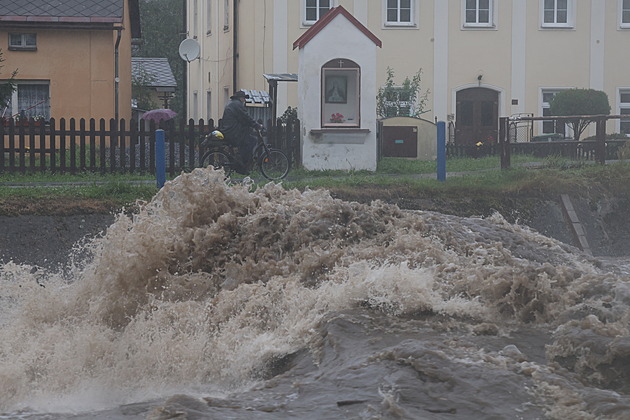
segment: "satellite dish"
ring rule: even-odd
[[[190,38],[187,38],[180,43],[179,50],[179,54],[182,59],[188,62],[190,62],[198,58],[200,54],[200,47],[199,43],[195,40]]]

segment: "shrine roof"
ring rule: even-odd
[[[382,47],[382,41],[377,37],[342,6],[338,6],[332,8],[312,26],[293,43],[293,49],[298,48],[302,48],[312,39],[325,27],[339,15],[342,15],[351,23],[379,47]]]

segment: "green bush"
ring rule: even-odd
[[[610,114],[610,107],[608,98],[605,92],[592,89],[569,89],[557,93],[551,103],[550,110],[552,116],[576,116],[576,118],[566,120],[568,124],[572,125],[575,140],[579,140],[580,136],[593,119],[589,118],[583,118],[583,116],[606,115]]]

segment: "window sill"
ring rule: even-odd
[[[37,47],[25,47],[9,46],[8,50],[9,49],[11,51],[37,51]]]
[[[493,24],[482,24],[484,25],[479,24],[475,25],[476,24],[464,24],[462,27],[463,30],[497,30],[497,26]]]
[[[414,29],[418,26],[414,23],[408,23],[400,22],[402,23],[392,22],[385,22],[383,26],[384,26],[385,29],[392,29],[390,28],[399,29]]]
[[[370,133],[370,129],[364,129],[357,127],[339,127],[324,127],[320,129],[311,129],[310,132],[312,134],[338,133],[363,133],[365,134]]]
[[[571,24],[555,24],[557,25],[551,24],[542,24],[540,28],[542,30],[571,30],[575,29],[575,26]]]
[[[337,123],[333,122],[326,122],[322,123],[322,128],[341,128],[345,129],[352,128],[360,128],[358,124],[357,125],[354,121],[352,122],[341,122]]]
[[[311,129],[309,133],[311,137],[311,141],[315,144],[364,144],[368,137],[371,131],[368,129],[364,129],[356,127],[344,128],[327,128],[326,127],[319,129]]]

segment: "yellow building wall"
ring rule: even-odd
[[[456,57],[456,61],[452,62],[448,69],[448,80],[453,94],[448,97],[448,109],[454,112],[456,107],[454,102],[455,92],[464,88],[481,86],[493,89],[509,87],[511,74],[511,36],[506,36],[507,24],[511,18],[511,7],[510,2],[501,2],[497,10],[497,18],[498,24],[495,29],[462,28],[462,11],[460,7],[451,7],[449,11],[449,27],[459,29],[449,32],[449,41],[448,51],[450,57]],[[504,94],[509,96],[509,91]]]
[[[399,83],[422,69],[422,90],[430,89],[425,119],[445,119],[456,111],[456,95],[459,90],[479,85],[478,76],[482,75],[481,86],[498,91],[500,96],[499,116],[508,116],[521,112],[541,115],[541,89],[580,87],[587,88],[600,77],[602,88],[608,94],[613,114],[618,112],[618,89],[630,87],[626,72],[630,65],[630,55],[623,53],[630,30],[619,28],[619,2],[610,0],[577,0],[573,28],[541,28],[541,1],[495,0],[494,28],[462,28],[462,10],[464,2],[460,0],[443,0],[415,1],[415,27],[384,27],[384,0],[335,0],[334,5],[341,5],[368,27],[382,42],[383,47],[377,50],[376,84],[381,87],[385,82],[387,67],[395,71],[395,82]],[[268,86],[262,75],[266,73],[298,73],[298,51],[291,46],[309,27],[302,24],[303,1],[299,0],[275,0],[271,1],[241,0],[239,4],[238,45],[239,52],[237,88],[267,90]],[[191,86],[202,86],[199,90],[229,87],[232,92],[232,33],[223,33],[216,25],[205,57],[213,67],[211,82],[206,75],[191,75]],[[298,106],[297,83],[280,83],[281,103],[291,106]],[[213,91],[213,113],[219,118],[223,108],[222,95]],[[217,9],[213,16],[218,20],[223,19],[223,2],[211,2]],[[602,66],[597,61],[597,45],[603,45]],[[618,131],[618,121],[607,124],[609,132]],[[447,54],[444,62],[436,59],[443,51]],[[197,15],[201,22],[206,13],[201,9]],[[594,15],[604,13],[603,24]],[[597,34],[602,26],[605,30],[601,40]],[[595,74],[601,67],[602,77]],[[189,8],[195,2],[188,0]],[[279,115],[285,110],[278,107]],[[197,1],[200,6],[208,2]]]
[[[116,31],[102,30],[97,31],[32,29],[37,33],[37,51],[11,51],[3,49],[5,61],[0,77],[7,77],[13,69],[18,69],[17,80],[42,80],[50,82],[50,118],[82,118],[109,119],[115,117],[115,60],[114,49],[117,35]],[[119,118],[129,119],[131,115],[131,36],[129,30],[123,30],[119,50]],[[8,32],[4,31],[0,33],[0,45],[8,45]]]
[[[415,9],[415,19],[417,23],[415,27],[387,27],[383,25],[383,11],[381,5],[374,7],[375,3],[370,3],[370,7],[367,9],[368,21],[367,27],[382,41],[382,48],[377,49],[377,83],[379,87],[384,85],[387,79],[387,67],[391,68],[394,72],[394,84],[401,85],[407,76],[411,79],[418,71],[422,71],[421,80],[421,88],[423,92],[430,88],[433,82],[433,2],[423,2],[420,9]],[[404,44],[404,49],[401,43],[401,38],[406,38],[410,42]]]

